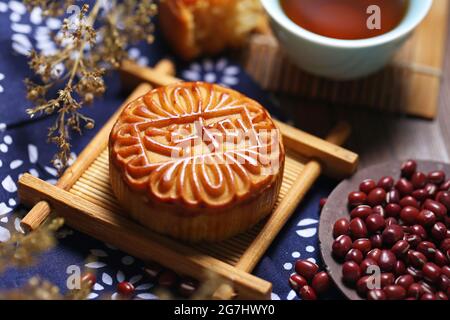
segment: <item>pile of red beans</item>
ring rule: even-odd
[[[419,299],[424,300],[448,300],[450,295],[450,182],[443,171],[424,173],[417,170],[417,162],[410,160],[402,164],[400,177],[396,182],[393,177],[387,176],[377,181],[370,179],[362,181],[358,191],[351,192],[347,197],[351,217],[338,219],[333,226],[334,241],[332,247],[332,252],[335,259],[343,262],[342,276],[346,284],[355,288],[361,297],[373,300]],[[379,279],[380,288],[374,288],[368,283],[373,280],[368,270],[371,266],[381,271]]]
[[[323,271],[319,271],[319,266],[311,261],[305,260],[297,260],[295,266],[295,272],[290,276],[289,281],[291,288],[297,292],[303,300],[317,300],[318,296],[326,292],[330,287],[330,279],[328,274]]]

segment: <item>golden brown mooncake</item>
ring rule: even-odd
[[[211,55],[216,54],[227,48],[234,48],[242,46],[250,33],[265,23],[265,17],[261,6],[259,0],[161,0],[159,7],[159,22],[162,32],[166,39],[178,56],[186,60],[192,59],[200,55],[205,54]]]
[[[179,83],[155,89],[127,105],[112,130],[109,143],[110,175],[113,192],[131,217],[142,225],[154,231],[191,242],[200,241],[219,241],[249,229],[271,212],[277,199],[282,179],[285,155],[280,133],[266,109],[258,103],[236,91],[217,85],[199,82]]]

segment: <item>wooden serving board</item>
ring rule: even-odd
[[[252,37],[244,55],[243,61],[246,70],[263,88],[273,91],[298,95],[304,98],[346,106],[368,107],[383,111],[407,114],[431,119],[437,116],[440,89],[443,70],[444,56],[446,47],[449,0],[434,0],[430,13],[394,58],[391,64],[379,72],[366,78],[349,81],[335,81],[310,75],[297,68],[282,51],[276,39],[270,34],[257,34]]]
[[[342,144],[350,132],[347,125],[339,125],[330,134],[328,142],[284,124],[278,122],[287,151],[283,181],[277,204],[271,216],[247,232],[225,241],[217,243],[203,243],[190,245],[152,232],[129,219],[114,197],[109,181],[108,140],[111,129],[120,113],[119,109],[80,155],[75,163],[69,168],[56,186],[47,183],[28,174],[23,175],[19,181],[19,196],[23,204],[36,207],[22,220],[26,226],[33,225],[36,212],[41,212],[46,205],[65,218],[66,223],[76,229],[115,246],[128,253],[144,260],[157,262],[183,275],[190,276],[199,280],[207,280],[213,274],[218,277],[241,299],[270,299],[272,284],[250,274],[264,253],[323,169],[336,176],[349,176],[355,171],[358,161],[357,155],[335,144]],[[157,78],[147,77],[150,82],[157,85],[179,80],[166,75],[161,77],[154,69],[139,70],[139,78],[152,73]],[[146,84],[140,84],[130,97],[136,97],[145,94],[151,87]],[[215,297],[228,298],[232,296],[220,294],[228,290],[219,290]]]

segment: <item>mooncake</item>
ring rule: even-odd
[[[110,178],[113,192],[129,216],[148,229],[179,239],[191,242],[204,241],[220,241],[247,230],[271,213],[277,199],[283,175],[285,156],[281,135],[266,109],[257,102],[234,90],[213,84],[198,82],[181,82],[169,86],[157,88],[128,104],[122,112],[110,135],[109,146]]]
[[[236,48],[243,45],[251,32],[263,26],[266,20],[261,6],[259,0],[161,0],[159,7],[159,22],[161,30],[167,41],[178,56],[186,60],[192,59],[200,55],[205,54],[209,55],[218,53],[227,48]]]

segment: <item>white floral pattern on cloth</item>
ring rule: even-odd
[[[97,280],[92,289],[92,292],[88,295],[87,299],[103,299],[108,298],[115,300],[120,298],[116,291],[118,283],[125,281],[130,282],[135,288],[135,292],[134,299],[151,300],[157,299],[157,297],[149,291],[155,286],[151,283],[146,281],[143,272],[127,277],[120,267],[128,267],[136,263],[135,258],[125,254],[119,254],[120,262],[115,263],[114,273],[103,270],[109,265],[105,261],[111,262],[111,257],[108,251],[110,250],[117,251],[115,247],[105,244],[108,250],[98,249],[91,249],[90,252],[97,260],[93,262],[87,263],[84,266],[89,269],[93,270],[97,275]]]
[[[194,81],[202,81],[212,83],[216,83],[223,86],[230,87],[237,86],[239,82],[238,74],[240,73],[240,69],[237,65],[231,64],[229,60],[225,58],[221,58],[216,61],[209,59],[204,59],[200,62],[195,62],[191,64],[187,70],[182,71],[181,75],[185,80]]]
[[[0,94],[4,92],[4,88],[2,84],[1,85],[1,80],[2,82],[5,78],[5,75],[2,73],[0,73]]]
[[[12,134],[8,129],[6,123],[0,123],[0,169],[8,169],[0,171],[0,191],[8,196],[0,198],[0,242],[7,241],[10,237],[10,232],[3,224],[9,223],[9,216],[17,206],[17,181],[24,172],[28,172],[35,177],[39,177],[52,184],[56,183],[57,174],[57,169],[48,165],[44,165],[38,164],[39,156],[38,147],[32,143],[28,144],[27,149],[28,153],[26,158],[16,158],[11,151],[14,146],[14,140]],[[15,225],[17,231],[22,232],[20,228],[20,220]],[[71,156],[71,163],[77,158],[74,152]]]
[[[12,35],[11,37],[13,50],[18,54],[23,55],[28,55],[33,48],[32,40],[36,43],[35,48],[41,52],[48,54],[52,54],[56,49],[55,45],[51,39],[51,33],[58,29],[61,25],[61,20],[50,17],[43,17],[41,8],[35,8],[29,14],[23,2],[17,1],[9,1],[7,7],[10,13],[9,17],[11,24]]]

